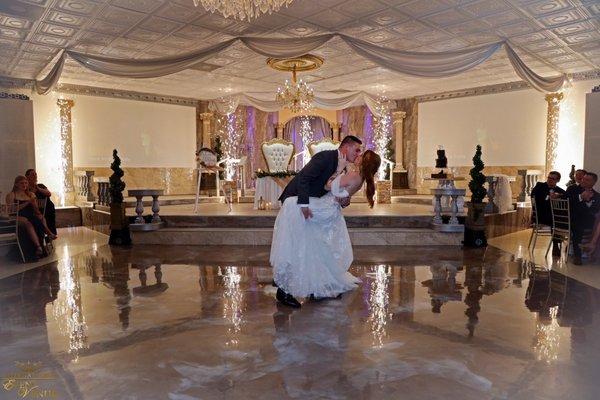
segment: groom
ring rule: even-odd
[[[344,170],[349,163],[353,163],[357,156],[361,154],[361,140],[355,136],[347,135],[342,141],[338,149],[322,151],[314,155],[311,159],[293,179],[288,184],[279,198],[282,204],[289,197],[298,196],[298,205],[305,219],[312,218],[312,213],[309,206],[309,197],[321,197],[326,194],[325,185],[332,176],[337,176]],[[294,307],[300,307],[300,303],[291,295],[278,288],[276,297],[279,302]],[[350,198],[340,199],[340,204],[344,207],[348,206],[350,202]]]

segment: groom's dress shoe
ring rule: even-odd
[[[283,304],[294,308],[300,308],[301,304],[292,296],[284,292],[282,289],[278,288],[276,296],[277,301],[278,301]]]

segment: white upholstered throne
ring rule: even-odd
[[[262,143],[261,149],[268,172],[286,172],[291,161],[294,155],[294,146],[291,142],[281,139],[273,139],[269,141]]]
[[[315,141],[308,144],[308,150],[311,157],[321,151],[328,150],[337,150],[341,142],[326,138],[325,138],[318,141]]]

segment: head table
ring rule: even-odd
[[[286,177],[273,177],[268,176],[262,177],[256,179],[255,195],[253,208],[258,211],[261,198],[268,209],[280,209],[280,203],[278,199],[287,185],[293,177],[292,176]]]

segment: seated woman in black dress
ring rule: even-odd
[[[54,203],[50,200],[51,193],[45,185],[38,183],[38,177],[36,171],[33,169],[28,169],[25,174],[28,180],[29,184],[28,190],[32,193],[39,199],[47,199],[45,209],[43,213],[48,227],[53,234],[57,236],[56,223],[56,214],[55,207]]]
[[[48,228],[44,218],[38,209],[35,195],[28,191],[28,179],[24,176],[16,176],[12,191],[7,194],[6,199],[6,204],[18,204],[19,212],[18,223],[27,233],[35,248],[35,255],[39,257],[43,256],[43,250],[41,246],[41,238],[44,234],[48,235],[51,240],[57,238]]]

